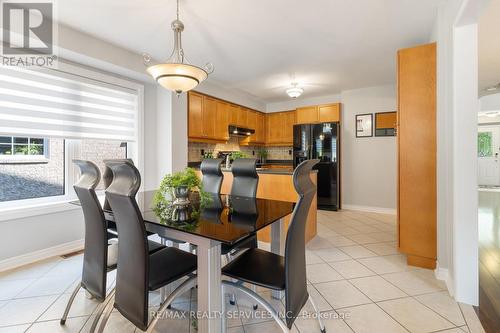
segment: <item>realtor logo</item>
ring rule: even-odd
[[[52,2],[19,2],[12,0],[2,0],[2,22],[3,34],[2,53],[3,57],[2,64],[14,66],[52,66],[52,61],[56,60],[53,55],[54,33],[54,7]]]

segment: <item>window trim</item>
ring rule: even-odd
[[[76,199],[76,195],[74,191],[73,186],[77,179],[77,173],[73,171],[75,169],[67,166],[72,165],[72,160],[77,157],[77,149],[72,142],[73,140],[65,139],[65,194],[61,196],[46,197],[12,201],[0,203],[0,223],[12,220],[41,215],[51,214],[71,210],[80,209],[78,206],[68,203]],[[59,59],[58,64],[58,71],[65,72],[75,75],[79,75],[85,78],[101,81],[108,84],[112,84],[128,88],[137,91],[137,99],[138,105],[137,110],[136,135],[135,142],[129,142],[127,148],[127,157],[133,159],[140,173],[144,173],[144,86],[142,83],[123,77],[119,77],[115,74],[86,66]],[[143,181],[139,190],[141,191],[145,188]],[[103,197],[103,191],[98,191],[97,195]]]
[[[10,162],[10,161],[14,162],[21,161],[29,163],[30,161],[37,162],[41,162],[48,161],[49,151],[49,145],[50,139],[42,136],[39,137],[27,136],[4,135],[4,137],[11,137],[12,139],[11,144],[12,150],[15,145],[24,145],[22,144],[14,144],[14,138],[28,138],[28,148],[31,144],[31,139],[35,138],[39,138],[43,139],[43,154],[37,155],[23,155],[19,154],[19,155],[14,154],[8,155],[4,155],[0,154],[0,162]],[[0,145],[6,145],[5,143]]]

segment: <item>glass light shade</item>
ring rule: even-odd
[[[291,87],[286,90],[286,93],[292,98],[298,98],[303,92],[304,91],[303,88],[297,87]]]
[[[206,71],[196,66],[178,63],[168,63],[164,64],[160,64],[151,66],[147,68],[148,73],[162,86],[167,89],[174,91],[179,94],[180,93],[188,91],[196,87],[198,84],[206,79],[208,75]]]

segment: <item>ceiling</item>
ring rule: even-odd
[[[491,0],[488,7],[485,8],[479,22],[478,32],[479,36],[479,86],[480,94],[499,93],[500,91],[486,92],[485,89],[500,83],[500,39],[499,35],[500,27],[500,0]]]
[[[215,72],[208,78],[223,86],[243,91],[267,103],[286,100],[285,89],[292,81],[294,77],[305,90],[303,97],[311,97],[334,94],[343,90],[395,82],[396,70],[395,62],[397,49],[427,42],[430,36],[439,0],[316,0],[312,1],[294,0],[209,0],[181,0],[180,19],[184,22],[183,45],[187,56],[192,63],[202,65],[211,61],[215,66]],[[148,52],[156,59],[163,60],[169,56],[173,42],[173,35],[169,25],[175,17],[175,0],[66,0],[58,2],[59,22],[138,53]]]

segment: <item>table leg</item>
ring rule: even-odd
[[[271,247],[271,252],[276,254],[283,255],[284,251],[284,246],[285,238],[283,234],[284,230],[284,220],[280,218],[280,220],[271,224],[271,242],[270,249]],[[281,299],[283,295],[282,291],[272,290],[272,297],[276,299]]]
[[[220,314],[222,307],[221,280],[221,243],[207,239],[197,245],[197,251],[198,265],[197,269],[198,283],[198,314],[201,318],[198,318],[198,333],[218,333],[223,332],[222,321]]]

